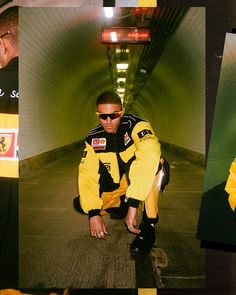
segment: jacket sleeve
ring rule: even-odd
[[[233,211],[236,210],[236,158],[235,158],[231,165],[230,170],[230,174],[227,180],[225,190],[229,195],[228,199],[229,203],[230,206]]]
[[[99,176],[100,178],[99,171],[99,159],[91,146],[86,142],[86,147],[85,147],[81,161],[79,165],[79,169],[78,182],[80,198],[80,204],[85,213],[89,213],[90,210],[100,210],[102,207],[102,200],[99,195]]]
[[[131,163],[129,174],[130,184],[127,190],[126,194],[127,198],[135,199],[140,201],[144,201],[147,197],[152,187],[155,175],[157,172],[161,154],[160,144],[150,124],[147,122],[142,121],[137,124],[134,128],[131,135],[134,141],[135,149],[135,160]]]

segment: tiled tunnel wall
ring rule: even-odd
[[[77,143],[82,141],[87,132],[98,123],[97,119],[94,113],[94,106],[97,95],[110,87],[110,75],[105,46],[101,44],[99,39],[101,26],[98,20],[102,18],[102,7],[87,6],[78,8],[20,8],[20,91],[21,95],[20,110],[20,157],[21,163],[33,158],[39,159],[40,155],[51,154],[55,151],[62,150],[67,146],[73,146]],[[205,47],[205,8],[196,7],[190,9],[178,28],[169,41],[156,67],[141,92],[140,96],[135,102],[130,111],[140,115],[149,120],[155,129],[160,140],[165,146],[179,148],[187,154],[197,155],[196,158],[203,162],[205,151]]]

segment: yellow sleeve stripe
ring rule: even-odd
[[[157,7],[157,0],[138,0],[138,5],[136,6],[141,7]]]

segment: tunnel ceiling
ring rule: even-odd
[[[109,21],[105,19],[105,27],[128,27],[149,28],[151,33],[151,41],[142,45],[138,44],[120,44],[116,45],[112,44],[107,44],[107,49],[113,89],[117,92],[117,88],[125,88],[124,98],[124,104],[126,109],[130,109],[134,100],[138,97],[141,90],[150,76],[157,63],[164,48],[168,40],[175,31],[178,25],[182,19],[187,9],[186,7],[167,7],[147,8],[142,7],[138,8],[116,8],[114,12],[114,17]],[[127,62],[129,66],[126,73],[122,76],[126,78],[126,82],[121,85],[116,81],[120,76],[116,68],[116,64],[123,61]]]
[[[152,72],[168,40],[175,31],[179,23],[185,14],[186,8],[180,7],[134,8],[136,7],[126,8],[117,7],[113,8],[114,15],[111,19],[105,18],[103,8],[88,5],[78,8],[70,8],[63,10],[57,7],[57,10],[48,8],[43,12],[38,8],[33,8],[31,18],[30,16],[31,12],[27,12],[27,19],[23,14],[25,21],[37,26],[41,26],[43,33],[39,33],[37,42],[39,46],[45,46],[45,53],[47,56],[42,57],[47,64],[45,67],[45,76],[60,84],[63,89],[70,88],[71,92],[71,83],[78,83],[85,88],[89,85],[89,87],[86,91],[88,97],[95,97],[103,90],[113,88],[116,92],[118,87],[125,88],[124,103],[127,110],[131,107],[133,102],[139,95],[142,88]],[[147,44],[102,44],[101,39],[101,29],[105,27],[148,27],[151,31],[151,41]],[[125,59],[129,63],[129,67],[125,74],[126,82],[117,83],[117,78],[121,75],[117,72],[116,63]],[[22,35],[24,36],[25,25],[21,23]],[[35,13],[37,13],[37,20],[34,21]],[[48,65],[50,65],[51,73],[48,69]],[[31,34],[36,34],[33,29]],[[57,73],[61,75],[61,77],[57,77]],[[72,66],[68,68],[69,63]],[[40,20],[38,15],[41,15]]]

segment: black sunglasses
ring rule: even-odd
[[[118,111],[108,114],[96,112],[96,113],[99,118],[99,119],[106,120],[108,117],[112,120],[120,117],[122,113],[122,111]]]

